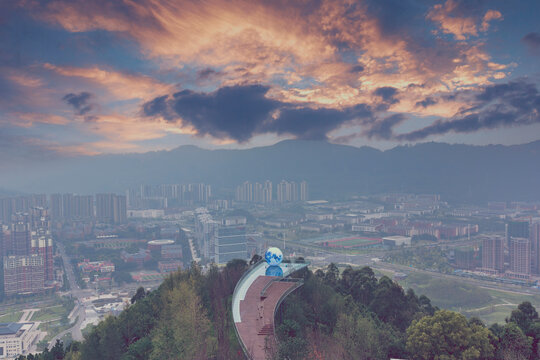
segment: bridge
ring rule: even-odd
[[[279,264],[283,271],[283,276],[266,276],[266,270],[268,266],[265,261],[261,261],[249,269],[238,282],[234,290],[232,302],[233,318],[237,337],[247,358],[251,360],[265,360],[272,347],[276,342],[274,320],[275,314],[283,299],[303,284],[302,279],[289,278],[289,275],[307,266],[307,263],[285,263]]]

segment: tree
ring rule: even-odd
[[[516,323],[510,321],[504,328],[498,342],[497,351],[497,358],[505,360],[528,360],[531,354],[532,338],[526,336]]]
[[[372,269],[368,267],[364,267],[360,269],[354,270],[349,266],[343,271],[340,283],[340,288],[342,293],[347,295],[349,294],[357,301],[367,306],[371,301],[373,297],[373,293],[377,286],[377,279]]]
[[[256,254],[254,254],[249,263],[249,265],[253,265],[257,263],[262,260],[262,257],[260,255]]]
[[[53,360],[60,360],[64,359],[65,355],[65,352],[63,344],[59,339],[57,339],[55,345],[51,348],[50,352]]]
[[[388,353],[389,341],[385,340],[384,332],[380,331],[375,321],[368,317],[364,317],[357,313],[350,314],[340,314],[334,334],[335,341],[341,343],[342,353],[339,358],[350,359],[388,359]]]
[[[210,357],[215,349],[214,339],[210,338],[210,323],[204,311],[199,298],[193,288],[187,281],[183,281],[176,287],[172,290],[168,291],[164,298],[164,307],[161,318],[157,326],[152,333],[152,351],[149,358],[153,360],[164,359],[198,359]]]
[[[139,287],[134,295],[131,299],[131,304],[133,304],[137,302],[139,300],[144,298],[147,294],[144,288],[145,287]]]
[[[330,263],[327,267],[326,272],[324,277],[324,281],[329,285],[334,287],[336,285],[339,278],[339,270],[335,263]]]
[[[398,329],[405,330],[409,325],[413,315],[410,311],[407,299],[402,287],[387,277],[381,277],[373,294],[373,298],[369,306],[370,310],[376,313],[382,321],[392,324]]]
[[[538,314],[536,310],[530,302],[526,301],[521,303],[516,310],[513,310],[511,314],[510,319],[507,319],[507,322],[513,322],[518,325],[523,332],[527,333],[533,321],[538,320]]]
[[[463,315],[453,312],[445,310],[439,310],[432,316],[426,316],[417,321],[413,321],[412,325],[407,330],[407,338],[406,347],[408,352],[414,354],[414,358],[421,359],[469,360],[490,358],[493,354],[493,347],[490,343],[489,338],[489,331],[485,328],[473,323],[469,324]]]

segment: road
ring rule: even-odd
[[[69,321],[77,320],[72,327],[62,332],[53,338],[50,343],[50,346],[54,346],[56,339],[62,338],[65,334],[70,333],[72,334],[72,338],[79,341],[83,340],[83,336],[80,327],[86,317],[86,309],[83,300],[86,297],[92,294],[92,290],[81,289],[77,283],[70,257],[66,254],[64,246],[60,243],[56,244],[62,258],[66,275],[70,288],[68,292],[75,300],[75,309],[70,313]]]
[[[75,311],[74,315],[77,319],[76,323],[69,329],[65,330],[58,334],[50,341],[49,346],[54,346],[57,339],[60,340],[68,333],[71,333],[73,340],[81,341],[83,340],[83,336],[80,328],[85,318],[85,307],[83,306],[76,305]]]

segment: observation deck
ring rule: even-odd
[[[307,266],[307,263],[283,263],[279,265],[283,271],[283,276],[266,276],[266,270],[268,266],[265,261],[261,261],[249,269],[242,277],[236,285],[233,295],[232,303],[233,317],[236,333],[243,350],[247,358],[253,360],[267,360],[267,354],[276,342],[275,336],[274,319],[276,311],[285,297],[304,284],[302,279],[288,278],[291,274]]]

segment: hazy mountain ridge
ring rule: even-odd
[[[537,184],[540,177],[540,141],[515,146],[490,145],[486,146],[454,145],[439,143],[424,143],[411,146],[399,146],[386,151],[365,147],[360,148],[317,141],[287,140],[274,145],[243,150],[208,150],[189,145],[179,147],[169,151],[73,158],[68,160],[46,163],[26,171],[33,175],[19,176],[15,173],[5,175],[0,186],[7,188],[29,192],[68,192],[91,193],[107,191],[123,192],[126,188],[144,183],[152,184],[171,183],[206,182],[218,188],[232,189],[245,180],[254,181],[307,180],[310,184],[313,197],[345,196],[352,193],[374,193],[386,191],[425,192],[441,193],[445,198],[476,201],[497,200],[540,200],[540,189]]]

